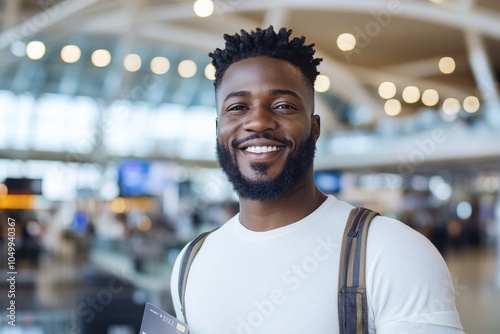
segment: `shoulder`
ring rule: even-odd
[[[400,221],[384,216],[376,216],[373,220],[370,226],[368,237],[368,247],[370,247],[370,252],[385,252],[398,249],[402,251],[406,249],[410,250],[415,247],[421,250],[427,250],[435,253],[436,251],[431,242],[424,236],[415,230]]]
[[[385,271],[394,270],[399,270],[405,268],[409,271],[419,270],[421,274],[431,274],[426,271],[437,269],[448,272],[446,265],[441,255],[430,241],[420,233],[410,227],[399,221],[385,216],[376,216],[372,222],[369,229],[367,244],[367,258],[369,266],[382,267]]]
[[[376,329],[389,328],[417,328],[426,332],[434,331],[439,334],[438,327],[461,329],[460,322],[455,306],[455,295],[453,283],[445,262],[438,251],[426,237],[399,221],[387,217],[379,216],[373,220],[369,230],[367,245],[367,268],[366,275],[368,300],[374,314],[375,324]]]
[[[373,269],[373,271],[397,272],[401,274],[402,270],[408,272],[419,272],[420,274],[431,275],[433,270],[438,269],[447,273],[448,271],[443,259],[432,243],[423,235],[401,222],[391,218],[382,216],[376,216],[372,222],[369,229],[367,244],[367,261],[368,269]],[[413,281],[417,278],[413,276]]]

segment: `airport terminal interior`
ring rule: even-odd
[[[218,227],[239,211],[238,200],[215,158],[215,128],[214,69],[207,54],[224,44],[223,35],[267,26],[286,27],[316,46],[316,56],[323,58],[315,86],[315,112],[321,116],[321,136],[316,146],[315,179],[320,190],[357,206],[364,206],[399,220],[426,236],[444,257],[453,279],[457,306],[466,334],[500,333],[500,2],[494,0],[19,0],[0,0],[0,314],[0,334],[85,333],[138,334],[145,303],[150,302],[173,314],[169,280],[174,261],[185,244],[201,232]],[[8,308],[15,299],[15,327]]]

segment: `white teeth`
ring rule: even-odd
[[[282,149],[281,147],[279,148],[275,146],[249,146],[251,147],[247,147],[245,150],[252,153],[265,153]]]

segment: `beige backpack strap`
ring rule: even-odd
[[[374,217],[379,214],[366,208],[354,208],[350,213],[344,232],[341,251],[339,269],[338,306],[338,310],[340,334],[368,334],[368,319],[365,275],[367,238],[369,225]]]
[[[185,295],[188,277],[191,265],[196,255],[197,254],[206,238],[212,231],[210,231],[201,234],[192,241],[188,246],[182,258],[179,270],[178,285],[178,291],[180,300],[182,315],[183,313],[184,320],[187,324],[186,310],[185,303]]]

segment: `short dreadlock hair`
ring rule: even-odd
[[[305,45],[305,36],[295,38],[288,40],[293,30],[282,28],[276,33],[272,25],[265,29],[257,28],[249,33],[245,30],[241,30],[241,35],[237,34],[232,35],[224,34],[224,38],[226,41],[224,50],[217,48],[214,52],[208,54],[212,59],[212,64],[216,70],[214,84],[215,88],[217,89],[225,72],[232,64],[244,59],[259,56],[265,56],[285,60],[298,67],[312,88],[318,74],[317,67],[323,58],[313,58],[315,51],[313,48],[315,44]]]

